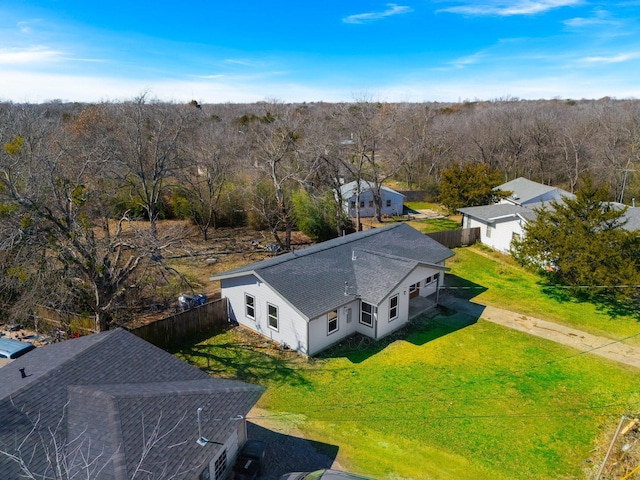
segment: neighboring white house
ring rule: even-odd
[[[513,240],[522,237],[525,223],[536,218],[535,209],[554,200],[560,200],[566,197],[573,197],[573,194],[559,188],[544,185],[521,177],[496,187],[496,190],[511,191],[511,195],[496,204],[462,208],[458,210],[463,214],[462,228],[469,228],[480,227],[480,242],[502,252],[509,252]]]
[[[574,197],[574,195],[560,188],[541,184],[522,177],[520,177],[494,188],[498,190],[513,192],[506,198],[501,200],[499,203],[505,203],[515,205],[526,206],[533,209],[541,203],[548,202],[555,200],[560,200],[564,197]]]
[[[511,242],[515,239],[521,238],[526,221],[535,219],[536,215],[533,209],[516,205],[508,204],[497,204],[491,205],[463,208],[458,210],[463,214],[462,229],[480,227],[480,242],[495,249],[504,252],[510,251]]]
[[[356,332],[377,339],[384,337],[407,323],[418,307],[423,309],[437,302],[437,293],[443,282],[445,260],[453,255],[452,251],[406,224],[400,224],[352,234],[216,275],[211,280],[220,280],[222,296],[228,298],[229,318],[281,344],[307,355],[314,355]],[[425,299],[435,294],[435,302],[430,302]]]
[[[375,206],[371,183],[361,179],[358,197],[358,183],[354,181],[346,184],[341,187],[341,194],[344,210],[350,218],[355,218],[357,202],[359,202],[361,218],[375,217]],[[388,187],[380,186],[381,204],[381,215],[386,215],[397,216],[403,214],[404,202],[404,195]]]

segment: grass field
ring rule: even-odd
[[[595,334],[618,340],[635,335],[626,341],[640,345],[640,316],[638,310],[630,311],[616,304],[600,305],[589,302],[581,302],[570,296],[565,289],[553,287],[547,284],[544,279],[517,266],[511,257],[479,247],[457,249],[455,256],[446,263],[452,269],[445,282],[449,286],[466,288],[456,291],[460,296],[464,296],[480,303],[492,305],[540,318],[559,322]]]
[[[227,331],[181,351],[177,354],[214,375],[240,379],[269,387],[258,404],[273,419],[298,428],[310,439],[339,447],[338,460],[343,467],[382,479],[537,479],[584,478],[583,469],[601,460],[603,453],[591,451],[601,438],[602,427],[614,424],[622,412],[638,411],[637,371],[588,355],[577,355],[570,349],[480,320],[468,326],[469,317],[441,315],[415,324],[405,339],[364,349],[338,350],[322,358],[306,362],[268,349],[255,348],[238,337],[239,329]]]
[[[594,356],[577,354],[574,350],[481,320],[473,324],[472,318],[442,310],[437,315],[419,320],[400,336],[373,345],[336,348],[321,358],[308,360],[294,354],[269,348],[264,340],[254,343],[243,329],[232,329],[185,347],[175,354],[214,375],[261,384],[268,388],[258,404],[269,420],[302,432],[306,438],[338,447],[338,460],[343,468],[382,479],[591,479],[606,450],[613,431],[622,413],[639,414],[640,396],[635,387],[640,378],[638,371]],[[541,278],[518,267],[509,257],[475,247],[456,250],[456,256],[448,261],[447,285],[464,288],[456,291],[467,298],[581,328],[590,332],[618,339],[637,334],[640,330],[637,316],[614,306],[600,306],[576,301],[561,290],[549,288]]]

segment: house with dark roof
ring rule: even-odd
[[[356,207],[359,202],[360,218],[375,217],[375,208],[373,192],[373,183],[364,180],[359,182],[355,181],[340,186],[343,207],[346,214],[351,218],[356,218]],[[381,203],[380,210],[381,215],[399,216],[403,214],[404,204],[404,195],[386,186],[380,186]]]
[[[494,188],[512,193],[497,204],[461,208],[457,210],[463,214],[462,228],[480,228],[480,242],[502,252],[510,251],[512,240],[522,238],[525,223],[536,218],[535,209],[554,200],[559,201],[566,197],[572,198],[573,194],[559,188],[545,185],[521,177]]]
[[[524,234],[524,227],[527,222],[535,220],[537,216],[536,209],[547,206],[553,201],[561,202],[568,198],[576,198],[573,194],[559,188],[540,184],[524,178],[519,178],[496,187],[496,189],[512,192],[509,196],[496,204],[461,208],[457,210],[463,214],[462,228],[480,228],[480,239],[481,243],[506,253],[510,251],[513,240],[522,238]],[[623,219],[625,223],[624,228],[630,231],[640,231],[640,208],[626,206],[622,204],[611,203],[617,208],[626,209]]]
[[[264,388],[236,381],[214,378],[121,328],[35,349],[0,369],[0,479],[34,478],[83,478],[116,480],[141,479],[189,479],[208,480],[228,478],[239,446],[246,440],[245,416],[262,394]],[[56,476],[56,470],[63,472],[62,477]]]
[[[379,339],[402,327],[414,316],[437,302],[437,293],[442,284],[445,260],[453,255],[452,251],[406,224],[399,223],[389,226],[356,233],[215,275],[210,280],[220,280],[222,296],[227,298],[230,319],[298,352],[311,356],[356,333]]]

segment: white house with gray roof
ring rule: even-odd
[[[372,189],[373,184],[362,179],[359,184],[360,186],[358,191],[358,182],[354,181],[346,184],[341,187],[341,193],[344,211],[351,218],[356,218],[356,204],[359,203],[360,213],[361,218],[375,217],[375,207]],[[381,215],[399,216],[403,214],[404,202],[404,195],[386,186],[380,186],[381,206]]]
[[[509,196],[496,204],[462,208],[458,210],[463,214],[462,228],[480,228],[480,242],[502,252],[510,252],[512,240],[522,238],[525,223],[536,218],[535,209],[554,200],[559,201],[566,197],[573,197],[573,194],[559,188],[545,185],[521,177],[496,187],[495,189],[512,192]]]
[[[566,198],[576,198],[573,194],[559,188],[543,185],[523,178],[519,178],[496,187],[496,189],[513,192],[510,196],[497,204],[462,208],[457,210],[463,214],[462,228],[480,228],[480,239],[481,243],[506,253],[510,251],[512,240],[522,238],[526,222],[535,220],[537,214],[535,210],[554,200],[559,202]],[[611,204],[621,209],[626,208],[623,219],[626,223],[623,228],[632,231],[640,231],[640,208],[626,206],[622,204]]]
[[[298,352],[312,356],[356,332],[375,339],[380,339],[405,325],[416,308],[428,304],[427,297],[433,298],[442,284],[445,260],[453,255],[452,251],[406,224],[399,223],[391,226],[359,232],[213,276],[211,280],[220,280],[222,296],[228,299],[230,319]]]
[[[574,197],[572,194],[560,188],[541,184],[522,177],[520,177],[495,187],[495,190],[499,190],[512,192],[507,198],[501,200],[500,203],[515,205],[526,206],[532,208],[542,203],[549,202],[553,200],[560,200],[565,197]]]

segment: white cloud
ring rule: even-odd
[[[572,6],[580,4],[581,0],[520,0],[513,2],[497,1],[480,3],[474,2],[468,3],[464,5],[456,6],[438,10],[440,12],[446,12],[466,15],[487,16],[503,16],[526,15],[532,15],[546,12],[553,9]]]
[[[412,7],[405,6],[401,6],[391,3],[387,5],[388,9],[381,12],[371,12],[351,15],[343,19],[343,23],[360,24],[375,20],[383,19],[383,18],[395,15],[409,13],[413,11]]]
[[[595,26],[602,25],[616,25],[620,23],[611,19],[609,13],[603,10],[596,10],[593,16],[589,17],[577,17],[569,19],[564,21],[564,24],[568,27],[575,28],[579,28]]]
[[[633,60],[640,58],[640,53],[627,53],[623,54],[619,54],[610,56],[592,56],[581,59],[581,63],[592,64],[610,64],[621,63]]]
[[[0,64],[8,65],[23,64],[40,64],[44,62],[49,62],[58,60],[63,56],[63,52],[52,50],[48,47],[40,46],[33,46],[35,47],[21,48],[0,48]]]

